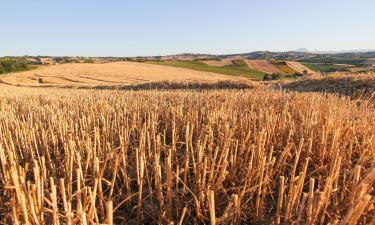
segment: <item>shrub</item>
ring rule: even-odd
[[[263,79],[263,81],[267,81],[271,80],[271,76],[268,74],[264,74]]]
[[[279,80],[282,78],[282,75],[278,73],[275,73],[271,74],[265,74],[263,77],[263,81]]]
[[[275,73],[271,75],[271,79],[274,80],[280,80],[282,77],[282,75],[278,73]]]

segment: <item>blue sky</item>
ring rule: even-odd
[[[147,0],[59,0],[0,0],[1,11],[0,16],[1,25],[0,38],[0,55],[50,55],[121,56],[158,55],[182,53],[209,53],[213,54],[240,53],[261,50],[282,51],[303,48],[315,50],[375,49],[375,0],[264,0],[260,1],[242,0],[231,1],[227,0],[163,0],[155,1]]]

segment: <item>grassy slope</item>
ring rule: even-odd
[[[149,63],[161,65],[178,67],[195,70],[201,71],[218,73],[222,74],[238,76],[243,76],[260,80],[263,78],[264,73],[262,72],[251,69],[242,61],[238,60],[236,60],[235,62],[234,60],[234,65],[228,66],[219,67],[215,66],[210,66],[204,63],[197,61],[157,61],[147,62]]]
[[[331,56],[333,57],[319,56],[315,56],[317,57],[303,59],[301,62],[306,63],[320,63],[339,64],[347,64],[354,65],[358,66],[362,64],[366,61],[365,59],[352,57],[351,58],[343,57],[337,57]]]

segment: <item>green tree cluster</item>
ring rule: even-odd
[[[14,72],[29,70],[30,68],[30,66],[25,62],[21,60],[17,59],[6,58],[2,58],[1,60],[0,58],[0,74]]]
[[[263,78],[263,81],[280,80],[282,77],[282,75],[278,73],[273,73],[275,74],[265,74]]]

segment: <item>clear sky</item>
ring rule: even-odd
[[[312,50],[332,50],[375,49],[375,0],[209,0],[82,0],[0,0],[0,55],[43,55],[122,56],[161,55],[181,53],[209,53],[214,54],[241,53],[259,50],[284,51],[305,48]]]

